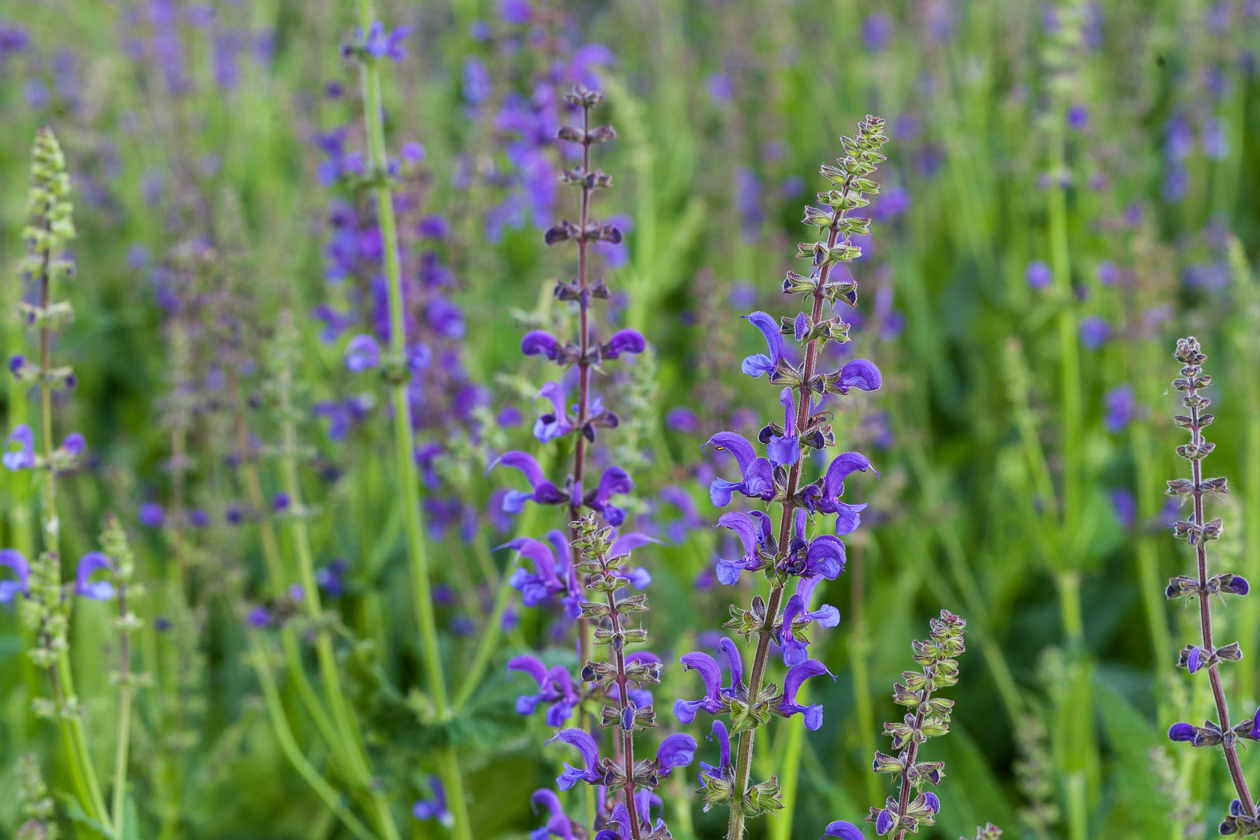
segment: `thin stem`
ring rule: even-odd
[[[1198,578],[1199,613],[1203,648],[1208,656],[1215,654],[1211,620],[1211,594],[1208,588],[1208,574],[1206,544],[1201,532],[1205,524],[1202,485],[1202,458],[1191,458],[1193,489],[1193,522],[1199,533],[1195,543]],[[1256,809],[1232,739],[1226,739],[1222,745],[1233,785],[1247,817],[1256,817]],[[1217,663],[1213,661],[1207,669],[1221,732],[1229,733],[1231,726],[1228,707],[1219,675]],[[1204,442],[1201,431],[1199,406],[1195,399],[1198,389],[1191,387],[1188,391],[1190,399],[1190,420],[1191,442],[1194,447],[1201,447]]]
[[[745,817],[743,803],[749,780],[755,728],[740,733],[727,836],[728,840],[740,840],[743,835]],[[765,621],[758,634],[758,642],[750,676],[748,697],[754,703],[761,690],[767,664],[770,642],[779,619],[779,610],[783,599],[784,583],[776,580],[772,587],[766,609]],[[798,492],[804,454],[791,466],[780,521],[777,563],[785,557],[790,547],[789,537],[795,504],[793,500]],[[808,384],[815,372],[819,348],[819,338],[808,341],[797,407],[796,432],[799,437],[806,430],[810,414],[811,392]],[[813,294],[812,323],[817,324],[822,318],[824,291],[833,263],[827,262],[820,268]],[[834,248],[839,235],[839,224],[844,216],[844,210],[837,210],[828,231],[827,248]],[[850,177],[843,187],[846,196],[850,189]]]
[[[625,672],[625,659],[624,646],[622,642],[621,615],[618,610],[614,592],[608,591],[606,595],[613,640],[610,646],[612,650],[617,670],[616,684],[619,709],[622,713],[620,727],[623,765],[625,777],[624,787],[625,803],[628,810],[631,834],[634,840],[641,840],[641,829],[635,799],[633,735],[633,722],[630,728],[624,728],[624,714],[629,704],[628,683]]]
[[[118,705],[117,739],[115,751],[114,783],[112,801],[112,811],[114,832],[117,837],[122,838],[126,788],[132,694],[130,660],[130,634],[127,624],[128,614],[125,583],[120,582],[118,588],[119,614],[121,620],[120,629],[120,663]]]
[[[908,773],[914,766],[916,761],[919,743],[911,738],[907,752],[902,761],[903,769],[900,775],[900,785],[898,809],[898,820],[905,815],[909,806],[911,786],[908,777]],[[913,729],[917,732],[921,730],[924,717],[924,710],[931,694],[930,690],[925,690],[916,714]],[[893,840],[904,840],[907,829],[903,827],[899,829]]]
[[[588,225],[591,188],[586,177],[590,171],[590,147],[589,128],[590,106],[583,104],[583,180],[581,188],[580,213],[580,234],[577,240],[579,255],[579,339],[580,355],[577,363],[579,371],[577,439],[574,450],[572,473],[573,479],[573,495],[570,500],[570,523],[579,520],[582,503],[586,457],[586,439],[583,433],[588,418],[589,408],[590,371],[587,355],[590,344],[586,230]],[[579,662],[584,663],[591,658],[591,628],[589,619],[579,618]],[[573,546],[571,560],[575,566],[580,562],[580,550]],[[574,526],[570,524],[570,543],[577,539]]]

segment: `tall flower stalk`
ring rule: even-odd
[[[839,613],[830,605],[812,611],[809,600],[820,581],[837,577],[844,568],[844,547],[838,538],[858,528],[862,506],[839,502],[844,480],[851,472],[871,469],[867,458],[853,451],[836,456],[821,479],[806,484],[803,475],[808,449],[821,450],[834,445],[835,437],[822,404],[828,394],[846,395],[853,388],[872,391],[882,384],[878,369],[866,360],[852,360],[834,372],[819,372],[820,354],[827,341],[847,342],[849,325],[833,312],[838,302],[856,306],[856,283],[840,265],[862,255],[852,236],[870,234],[870,219],[849,214],[870,202],[863,196],[878,193],[878,185],[869,178],[885,158],[879,151],[885,142],[882,119],[868,116],[853,138],[841,138],[845,156],[820,170],[832,187],[818,196],[821,206],[807,205],[803,222],[827,233],[825,239],[799,245],[797,257],[811,261],[809,275],[788,272],[782,286],[783,294],[803,296],[810,310],[777,321],[762,311],[746,316],[764,335],[769,353],[747,357],[742,366],[743,372],[782,387],[783,424],[768,423],[757,437],[766,447],[766,457],[758,457],[750,443],[733,431],[716,434],[707,442],[735,457],[742,480],[714,479],[709,491],[718,507],[729,505],[734,491],[758,502],[779,503],[781,513],[776,527],[765,512],[723,514],[718,523],[738,534],[745,552],[737,561],[720,560],[716,574],[722,583],[735,584],[742,571],[763,571],[771,584],[767,601],[757,595],[748,609],[731,608],[732,618],[725,626],[757,640],[748,685],[743,684],[737,647],[728,641],[733,685],[722,690],[706,675],[706,700],[678,702],[674,711],[687,723],[699,708],[711,713],[728,712],[738,743],[733,765],[724,764],[708,775],[706,803],[729,805],[728,839],[742,839],[746,819],[783,807],[775,778],[751,785],[756,728],[774,715],[803,714],[808,729],[821,727],[822,706],[800,706],[795,695],[806,678],[827,673],[825,666],[807,658],[805,631],[812,622],[829,627],[838,623]],[[780,644],[788,669],[782,694],[766,681],[772,640]],[[810,520],[819,513],[837,516],[835,533],[807,537]],[[803,347],[803,362],[795,365],[787,358],[783,335],[793,336]],[[682,659],[687,667],[700,667],[706,654],[689,654]],[[797,581],[795,593],[785,601],[785,588],[794,577]]]
[[[438,721],[446,724],[453,715],[440,656],[428,562],[424,540],[415,457],[415,443],[408,392],[406,332],[398,232],[390,183],[384,126],[381,59],[401,57],[400,41],[407,33],[406,28],[387,33],[380,21],[374,21],[370,0],[359,0],[358,7],[362,41],[349,50],[359,61],[370,169],[382,241],[385,275],[388,287],[390,374],[394,410],[395,466],[403,497],[408,557],[415,609],[428,688]],[[447,745],[439,750],[442,779],[449,793],[455,836],[461,840],[472,840],[459,763],[453,748]]]
[[[1194,336],[1178,340],[1175,358],[1183,364],[1179,377],[1172,382],[1173,389],[1184,394],[1181,401],[1191,414],[1174,416],[1174,423],[1190,432],[1190,443],[1177,446],[1177,454],[1191,463],[1192,478],[1168,480],[1167,494],[1192,501],[1191,518],[1173,524],[1174,536],[1187,540],[1195,554],[1197,576],[1176,576],[1169,581],[1167,598],[1192,597],[1198,600],[1201,644],[1184,646],[1177,664],[1192,674],[1206,670],[1210,682],[1217,719],[1196,727],[1186,722],[1173,724],[1168,734],[1173,741],[1187,742],[1197,747],[1221,746],[1236,796],[1219,829],[1221,834],[1260,835],[1260,820],[1237,753],[1237,739],[1260,740],[1260,713],[1233,726],[1219,673],[1219,662],[1241,660],[1242,654],[1237,641],[1220,647],[1215,646],[1212,623],[1212,598],[1228,594],[1247,595],[1250,587],[1245,578],[1226,572],[1209,576],[1207,543],[1219,539],[1223,528],[1222,519],[1205,520],[1204,496],[1228,493],[1227,480],[1223,477],[1203,479],[1202,461],[1214,451],[1215,444],[1204,439],[1203,429],[1215,420],[1206,410],[1212,401],[1199,392],[1211,385],[1211,377],[1202,370],[1207,357]]]

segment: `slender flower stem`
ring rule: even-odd
[[[587,236],[591,188],[588,184],[588,179],[584,178],[581,188],[580,213],[580,235],[577,240],[579,256],[579,270],[578,277],[580,292],[578,299],[580,313],[579,336],[580,356],[578,362],[579,374],[577,439],[574,450],[572,473],[573,479],[573,495],[570,501],[570,523],[579,520],[584,490],[583,482],[586,462],[586,438],[582,432],[588,419],[590,372],[587,356],[590,340],[588,307],[589,303],[587,263]],[[578,621],[579,645],[579,662],[589,661],[591,654],[591,627],[588,619],[582,618]],[[583,175],[590,173],[590,106],[583,104]],[[580,558],[580,551],[575,546],[572,550],[571,561],[576,565]],[[570,542],[575,541],[577,534],[570,524]]]
[[[899,806],[897,817],[900,818],[906,814],[910,801],[910,794],[912,787],[908,776],[910,769],[914,767],[917,757],[919,743],[912,739],[904,758],[902,771],[900,777]],[[925,691],[916,713],[913,729],[917,732],[922,728],[924,717],[924,710],[931,695],[931,691]],[[895,835],[894,840],[904,840],[906,829],[901,827]]]
[[[624,791],[626,805],[629,815],[630,829],[633,840],[641,840],[641,831],[635,798],[633,732],[633,725],[629,728],[624,727],[624,713],[629,704],[628,683],[626,676],[624,646],[614,642],[612,649],[617,670],[616,684],[618,689],[617,697],[623,725],[619,727],[622,756],[625,776]],[[620,639],[622,635],[621,620],[622,615],[618,610],[614,591],[608,591],[606,595],[613,640]]]
[[[406,378],[399,377],[393,386],[395,459],[404,500],[409,564],[413,588],[417,623],[420,634],[429,691],[439,720],[445,722],[451,718],[452,712],[441,661],[421,515],[419,492],[414,456],[415,446]],[[386,145],[383,120],[382,82],[378,61],[365,56],[361,63],[365,126],[369,144],[371,169],[380,179],[374,188],[379,225],[381,230],[388,292],[391,355],[400,364],[404,363],[406,352],[405,318],[398,235],[391,191],[386,182]],[[472,840],[458,759],[453,750],[447,748],[441,758],[443,782],[452,795],[450,806],[455,823],[454,834],[460,840]],[[358,0],[360,24],[365,35],[372,25],[371,0]]]
[[[750,729],[740,733],[727,836],[728,840],[740,840],[743,835],[745,817],[743,803],[749,780],[755,729]],[[783,599],[784,583],[776,582],[772,587],[765,613],[765,621],[758,634],[758,642],[749,681],[749,698],[756,698],[760,693],[767,665],[769,649]],[[804,458],[802,454],[791,467],[780,519],[777,563],[785,558],[790,546],[789,538],[795,504],[793,500],[798,491]],[[820,338],[813,338],[807,344],[796,417],[796,434],[802,437],[808,425],[812,395],[808,384],[815,372],[820,342]],[[822,264],[813,293],[812,324],[821,321],[824,301],[824,291],[833,263]],[[836,245],[845,211],[836,210],[828,231],[827,246],[830,250]],[[842,189],[847,194],[851,188],[851,176]]]
[[[132,693],[130,659],[130,633],[127,623],[128,614],[126,585],[120,581],[118,589],[120,628],[119,655],[120,659],[117,737],[115,751],[114,784],[112,799],[113,827],[116,837],[121,838],[123,833],[124,807],[125,803]]]
[[[1208,571],[1205,539],[1200,536],[1195,543],[1198,578],[1198,601],[1203,650],[1210,656],[1215,652],[1211,619],[1211,593],[1208,588]],[[1221,742],[1233,785],[1247,817],[1254,818],[1257,812],[1232,739]],[[1221,732],[1229,733],[1231,726],[1228,707],[1218,671],[1218,664],[1214,660],[1207,669]],[[1205,524],[1202,485],[1202,458],[1192,458],[1192,472],[1193,522],[1201,535]],[[1194,399],[1197,395],[1197,388],[1192,387],[1187,390],[1191,403],[1190,427],[1192,447],[1201,447],[1203,443],[1200,409]]]

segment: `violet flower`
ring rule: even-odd
[[[563,840],[574,840],[572,821],[568,818],[558,797],[550,788],[540,788],[531,795],[530,802],[533,812],[538,814],[538,804],[543,804],[548,812],[548,820],[544,825],[530,832],[530,840],[547,840],[551,836],[559,837]]]
[[[659,747],[656,756],[657,776],[661,778],[667,778],[672,770],[677,767],[690,765],[694,758],[697,745],[693,737],[684,733],[676,733],[665,738]]]
[[[570,421],[567,413],[565,396],[563,388],[559,382],[551,381],[543,385],[535,399],[542,396],[551,403],[553,409],[551,413],[545,414],[535,420],[533,431],[535,438],[541,442],[546,443],[570,433],[574,427]]]
[[[822,840],[828,837],[840,838],[840,840],[864,840],[863,833],[853,824],[846,821],[833,821],[826,826]]]
[[[584,500],[587,506],[603,515],[608,524],[614,527],[620,526],[625,520],[625,511],[621,508],[611,504],[610,500],[613,495],[627,494],[634,489],[635,483],[623,468],[614,465],[605,469],[592,496]]]
[[[752,446],[741,436],[733,432],[720,432],[712,437],[702,446],[702,450],[711,444],[719,451],[729,451],[739,465],[742,481],[736,482],[715,478],[710,485],[710,496],[713,504],[718,507],[724,507],[730,504],[733,492],[737,491],[746,497],[768,501],[775,497],[776,491],[773,475],[773,466],[767,458],[757,456]]]
[[[796,464],[800,457],[799,437],[796,433],[796,403],[793,389],[784,387],[780,395],[780,402],[784,409],[785,418],[783,427],[785,432],[782,437],[769,432],[770,426],[763,429],[761,434],[765,437],[766,453],[769,461],[776,467],[785,467]]]
[[[20,449],[7,451],[0,457],[0,462],[11,471],[17,471],[21,469],[29,469],[36,466],[33,434],[29,425],[21,424],[14,428],[7,440],[8,445],[16,443],[20,445]]]
[[[415,819],[422,820],[435,820],[447,827],[454,825],[454,819],[447,806],[445,796],[444,788],[439,777],[435,775],[430,775],[427,780],[432,792],[433,798],[429,800],[417,800],[412,807],[412,814]]]
[[[579,770],[562,761],[564,770],[557,779],[558,788],[562,791],[567,790],[579,781],[585,781],[590,784],[600,785],[605,784],[605,775],[597,770],[600,763],[598,746],[592,736],[584,730],[575,727],[562,730],[546,743],[559,740],[577,749],[583,760],[585,767]]]
[[[159,528],[163,527],[165,520],[165,512],[161,505],[154,503],[144,503],[139,506],[137,515],[139,523],[144,527],[155,528]]]
[[[761,331],[766,340],[769,355],[763,354],[756,354],[746,357],[741,364],[741,372],[759,379],[763,374],[773,373],[784,355],[784,341],[777,322],[765,312],[756,311],[744,317]]]
[[[13,601],[18,594],[26,595],[29,591],[30,564],[22,553],[14,549],[9,548],[0,550],[0,565],[8,568],[16,575],[15,579],[0,580],[0,603],[7,603]]]
[[[606,359],[618,359],[622,353],[641,354],[646,348],[646,341],[640,332],[632,329],[621,329],[615,333],[601,349],[601,356]]]
[[[716,660],[706,652],[694,651],[683,655],[680,660],[686,670],[696,670],[701,676],[705,686],[705,694],[701,699],[693,701],[682,699],[676,701],[673,708],[676,718],[682,723],[687,724],[693,721],[697,710],[703,710],[711,714],[718,714],[725,708],[727,699],[737,697],[743,688],[742,673],[742,659],[736,646],[730,639],[723,638],[720,643],[722,651],[727,655],[731,674],[730,685],[724,689],[721,685],[721,670]]]
[[[525,452],[513,450],[505,453],[493,461],[486,470],[487,474],[500,464],[520,470],[532,487],[532,492],[511,491],[504,496],[502,508],[505,512],[516,514],[520,513],[526,501],[533,501],[537,504],[557,504],[567,500],[567,495],[562,493],[553,483],[545,478],[541,467],[534,457]]]
[[[770,518],[764,512],[754,511],[749,513],[731,512],[719,517],[718,526],[725,527],[735,532],[743,545],[744,553],[738,562],[720,558],[716,567],[716,575],[721,584],[732,585],[737,582],[742,571],[757,571],[764,566],[759,553],[763,551],[768,553],[774,544]]]
[[[380,362],[380,353],[378,344],[372,336],[365,334],[358,334],[351,339],[347,347],[345,358],[346,367],[353,373],[358,373],[369,368],[377,367]]]
[[[882,384],[882,376],[876,365],[867,360],[861,359],[855,359],[845,364],[841,369],[839,378],[834,387],[842,394],[848,395],[850,389],[855,387],[864,391],[871,391],[879,389]]]
[[[560,727],[570,718],[580,699],[568,670],[559,664],[548,669],[540,660],[532,656],[524,655],[512,658],[507,665],[508,671],[520,671],[532,675],[540,690],[532,695],[521,695],[517,698],[515,708],[518,714],[531,715],[540,703],[550,703],[544,719],[549,727]]]
[[[528,356],[543,355],[552,361],[557,361],[560,357],[562,349],[555,337],[543,330],[534,330],[529,332],[521,339],[521,354]]]
[[[802,682],[811,677],[823,674],[831,675],[825,665],[815,660],[807,660],[790,668],[785,676],[783,693],[780,697],[777,706],[778,711],[786,717],[802,713],[806,729],[815,730],[821,728],[823,717],[823,704],[802,706],[795,701]]]
[[[808,642],[801,634],[813,621],[825,628],[832,628],[838,625],[840,618],[838,610],[832,605],[823,605],[816,611],[809,611],[809,603],[820,579],[807,577],[799,579],[795,593],[787,602],[777,640],[782,649],[784,664],[790,666],[800,665],[807,660],[807,648]]]
[[[533,562],[535,571],[531,574],[523,567],[516,568],[509,579],[509,585],[521,592],[524,606],[535,607],[551,596],[569,592],[574,588],[570,585],[576,581],[569,564],[568,538],[558,530],[552,530],[544,537],[551,545],[529,537],[519,537],[499,546],[495,550],[506,548],[516,551]],[[577,602],[567,603],[570,599],[565,600],[571,618],[577,618]]]
[[[410,34],[411,26],[401,26],[396,28],[391,32],[387,32],[382,22],[378,20],[370,25],[367,37],[363,42],[363,51],[374,58],[388,58],[396,62],[400,61],[406,56],[406,52],[400,43]],[[362,39],[362,29],[356,29],[356,38]]]
[[[841,535],[852,532],[859,524],[858,514],[866,508],[866,504],[850,505],[840,502],[839,497],[844,493],[844,481],[852,472],[871,470],[879,477],[878,471],[873,470],[868,459],[858,452],[845,452],[833,459],[825,474],[820,488],[816,485],[805,490],[805,500],[811,511],[816,511],[839,515],[836,534]],[[816,492],[809,492],[817,487]]]
[[[83,555],[78,564],[76,574],[75,594],[92,600],[103,601],[111,600],[115,592],[113,585],[107,580],[90,581],[90,577],[94,574],[101,571],[113,571],[113,565],[108,556],[98,551],[93,551]]]

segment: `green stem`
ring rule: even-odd
[[[132,699],[130,661],[130,634],[125,623],[120,627],[120,671],[118,695],[118,715],[112,805],[113,828],[116,837],[121,839],[123,835],[123,826],[130,730],[131,704]],[[119,616],[125,621],[128,615],[125,584],[120,583],[118,588]]]
[[[255,667],[263,688],[264,700],[278,740],[283,751],[294,767],[329,808],[359,840],[377,840],[370,830],[343,805],[337,793],[311,765],[298,747],[288,724],[270,668],[266,664],[265,655],[254,633],[250,633],[250,641]]]
[[[1158,550],[1153,536],[1142,532],[1137,541],[1137,556],[1144,606],[1151,635],[1152,655],[1155,660],[1155,669],[1161,683],[1173,675],[1175,656],[1167,615],[1167,602],[1159,575]],[[1138,503],[1138,528],[1142,529],[1156,513],[1156,502],[1153,488],[1158,486],[1154,473],[1149,424],[1142,422],[1134,425],[1131,432],[1131,446],[1135,468],[1135,478],[1139,494]]]
[[[1061,370],[1061,400],[1063,436],[1063,514],[1059,562],[1068,564],[1075,558],[1075,552],[1066,551],[1068,539],[1076,536],[1081,517],[1081,472],[1080,468],[1082,433],[1081,386],[1076,310],[1073,305],[1066,197],[1064,188],[1056,183],[1049,189],[1050,250],[1055,289],[1063,304],[1059,314],[1058,327]],[[1063,169],[1062,138],[1056,135],[1050,169],[1056,173]]]

